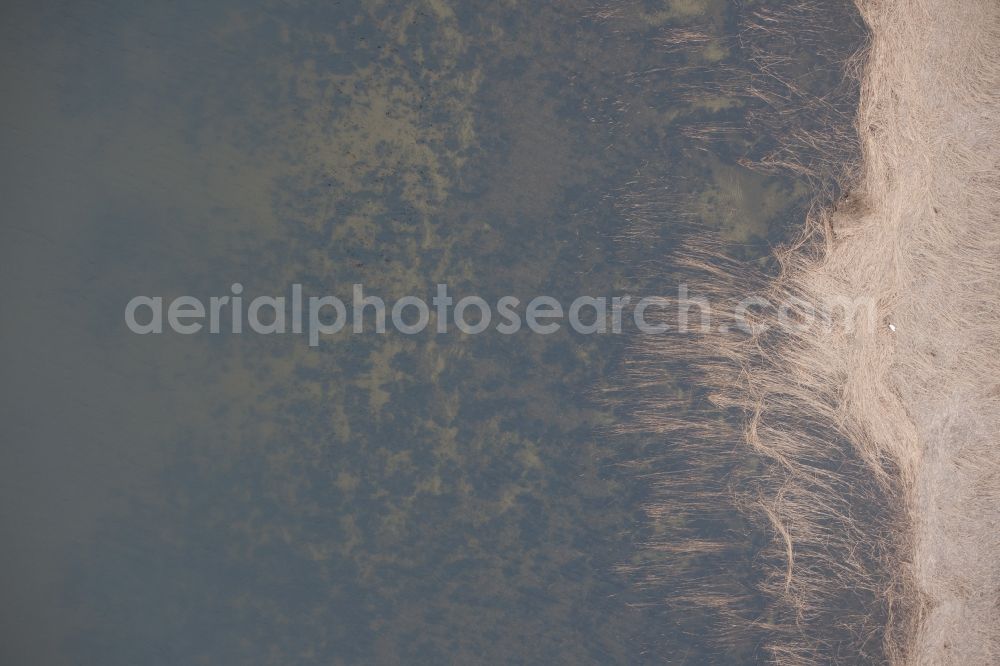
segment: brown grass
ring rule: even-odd
[[[628,368],[635,405],[623,431],[658,435],[670,444],[663,456],[673,468],[652,476],[658,494],[648,510],[655,523],[670,523],[650,545],[672,555],[636,569],[640,582],[670,590],[668,605],[700,609],[712,617],[720,645],[747,627],[763,639],[766,656],[778,663],[1000,664],[1000,408],[1000,87],[1000,5],[994,0],[857,0],[871,37],[863,54],[843,64],[862,83],[856,125],[861,157],[844,178],[851,191],[838,205],[811,213],[800,240],[779,252],[776,278],[729,260],[706,240],[694,240],[680,252],[682,269],[713,303],[727,303],[756,292],[776,303],[792,297],[819,304],[836,295],[867,299],[877,307],[874,324],[800,331],[775,326],[752,334],[708,333],[646,337],[634,348]],[[728,525],[735,504],[769,537],[753,562],[764,578],[749,582],[725,575],[700,580],[691,572],[724,568],[742,556],[725,536],[707,540],[698,524]],[[759,164],[813,171],[795,158],[803,144],[831,157],[826,169],[843,156],[820,132],[797,135]],[[800,94],[793,81],[781,79],[781,61],[760,52],[757,67],[779,82],[750,92],[779,108]],[[683,376],[703,388],[694,395],[677,395],[665,377]],[[778,31],[770,11],[752,17],[747,30]],[[683,39],[704,42],[703,34],[668,34],[670,49]],[[763,612],[748,604],[755,589],[770,601]],[[708,138],[723,127],[690,132]],[[721,86],[737,86],[739,77],[722,78]],[[625,207],[649,205],[625,198]],[[823,109],[822,99],[806,103]]]

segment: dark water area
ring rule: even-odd
[[[133,335],[124,324],[124,306],[135,295],[225,295],[239,281],[248,295],[283,295],[296,282],[309,294],[348,296],[355,282],[389,301],[410,294],[429,300],[440,282],[456,296],[573,298],[671,292],[678,280],[669,255],[684,234],[714,234],[742,261],[765,262],[773,245],[793,236],[816,192],[834,186],[824,153],[797,152],[812,173],[749,168],[774,153],[790,123],[820,131],[832,119],[849,129],[852,102],[836,60],[861,44],[861,30],[846,6],[815,31],[766,44],[822,112],[745,94],[755,65],[744,20],[749,11],[785,5],[695,0],[651,2],[112,2],[87,2],[7,2],[1,10],[3,363],[0,526],[5,546],[0,557],[0,658],[10,664],[726,663],[752,653],[738,644],[729,655],[710,653],[691,618],[653,604],[618,567],[634,560],[651,528],[641,510],[646,485],[624,464],[649,453],[650,442],[608,436],[620,415],[599,398],[615,382],[628,347],[628,335],[534,334],[337,333],[314,350],[301,335]],[[680,50],[681,30],[698,31]]]

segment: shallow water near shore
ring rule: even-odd
[[[640,509],[647,488],[623,464],[647,455],[649,443],[606,436],[618,416],[595,397],[614,382],[626,343],[624,336],[458,334],[340,334],[315,350],[298,336],[134,336],[123,324],[124,303],[137,294],[220,295],[240,281],[248,294],[283,294],[295,281],[314,294],[346,294],[355,282],[389,300],[412,294],[428,300],[439,281],[461,295],[573,298],[668,292],[677,286],[668,257],[682,229],[718,233],[741,260],[761,262],[798,227],[822,179],[747,169],[740,161],[763,155],[776,138],[742,129],[754,108],[716,71],[745,67],[736,6],[725,2],[614,3],[335,3],[113,3],[16,3],[3,9],[3,188],[4,364],[0,518],[9,544],[2,557],[4,658],[11,663],[177,664],[416,663],[625,663],[746,661],[755,646],[734,643],[726,656],[708,652],[695,620],[649,602],[616,567],[633,559],[650,529]],[[707,34],[701,51],[674,52],[665,37],[688,26]],[[627,240],[638,219],[659,230],[638,244]],[[816,92],[838,85],[837,72],[811,77]],[[815,50],[791,45],[806,67]],[[836,39],[862,39],[851,22]]]

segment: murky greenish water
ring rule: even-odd
[[[249,295],[285,293],[297,281],[310,293],[349,296],[353,282],[391,301],[409,294],[429,299],[437,282],[447,283],[455,297],[608,296],[673,288],[673,276],[656,268],[672,247],[671,211],[650,217],[661,228],[653,241],[622,242],[630,223],[623,201],[631,191],[673,192],[692,224],[719,232],[753,259],[797,222],[810,193],[805,180],[750,171],[736,162],[766,136],[699,144],[680,130],[696,120],[741,126],[748,108],[721,85],[692,95],[691,82],[743,59],[734,39],[738,6],[721,1],[619,2],[133,2],[6,2],[2,10],[2,385],[0,654],[8,664],[574,664],[712,661],[683,619],[653,607],[615,567],[632,560],[644,534],[643,483],[621,465],[639,455],[640,444],[605,435],[617,417],[595,398],[614,381],[626,342],[623,336],[573,334],[339,334],[314,351],[301,336],[135,336],[123,325],[124,306],[135,294],[221,296],[238,280]],[[658,37],[687,25],[713,35],[700,50],[672,53]]]

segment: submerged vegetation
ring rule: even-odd
[[[86,137],[108,124],[104,161],[85,144],[86,169],[113,184],[154,164],[171,179],[153,179],[116,205],[116,227],[103,228],[103,199],[84,211],[106,240],[92,284],[115,307],[88,317],[101,332],[120,321],[120,304],[142,292],[207,295],[240,280],[248,293],[281,293],[293,281],[316,293],[337,292],[357,281],[391,299],[447,282],[459,294],[577,297],[582,294],[657,293],[677,286],[664,275],[636,276],[644,256],[615,248],[639,179],[685,183],[683,220],[741,242],[747,256],[761,251],[803,204],[805,179],[746,170],[734,160],[769,150],[747,134],[709,150],[681,133],[699,123],[737,122],[752,106],[721,91],[699,98],[678,93],[702,74],[655,41],[676,24],[697,24],[722,40],[698,53],[697,62],[738,67],[747,54],[730,43],[734,5],[726,1],[678,2],[661,14],[634,2],[609,21],[592,0],[548,4],[466,2],[276,3],[265,13],[241,3],[205,5],[203,13],[152,4],[125,13],[101,4],[78,20],[98,28],[41,40],[53,60],[78,62],[80,75],[58,69],[64,137]],[[197,336],[153,346],[140,336],[124,336],[101,362],[126,372],[160,359],[142,381],[163,386],[156,439],[137,436],[123,443],[142,493],[123,493],[104,510],[94,538],[75,550],[70,605],[80,620],[69,649],[94,663],[310,663],[515,662],[632,663],[675,653],[710,661],[701,640],[671,629],[675,620],[636,610],[630,581],[613,573],[641,527],[637,483],[621,464],[637,455],[633,446],[595,436],[612,417],[585,396],[618,363],[618,340],[561,333],[552,336],[368,335],[334,341],[315,351],[274,339],[215,340]],[[94,100],[86,83],[96,78],[115,96]],[[136,43],[150,45],[142,59],[127,58]],[[675,621],[689,622],[690,611],[678,607]]]

